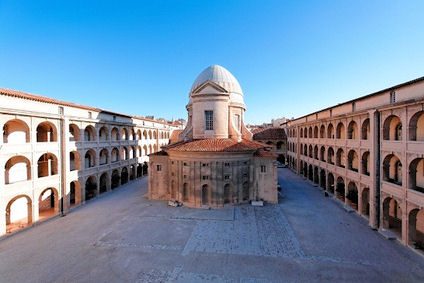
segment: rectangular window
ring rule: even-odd
[[[202,176],[203,181],[204,180],[208,180],[209,178],[209,176]]]
[[[160,165],[156,165],[156,168],[158,172],[161,171],[162,171],[162,166]]]
[[[228,162],[224,163],[225,168],[226,167],[229,167],[231,165],[229,164],[231,163]]]
[[[207,110],[206,112],[205,110],[205,130],[213,130],[213,111],[211,111]]]
[[[203,168],[204,167],[208,167],[210,165],[207,163],[202,163]]]
[[[240,128],[240,115],[236,114],[234,116],[234,124],[237,130],[240,131],[241,131]]]
[[[229,180],[230,178],[230,176],[229,175],[225,175],[224,178],[225,180]]]
[[[187,166],[189,165],[185,162],[184,161],[183,166]]]
[[[91,119],[92,119],[92,112],[88,112],[88,118]]]
[[[266,173],[266,166],[265,165],[261,165],[261,173]]]

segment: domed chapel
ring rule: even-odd
[[[188,207],[218,208],[226,205],[244,203],[261,200],[271,203],[277,203],[277,173],[275,163],[275,156],[267,145],[253,141],[251,132],[245,127],[244,120],[245,105],[242,90],[238,81],[227,69],[218,65],[214,65],[207,68],[198,75],[191,88],[187,107],[188,115],[187,127],[179,135],[177,141],[167,146],[163,147],[161,151],[150,155],[149,162],[149,185],[148,198],[156,200],[168,200],[177,201]]]

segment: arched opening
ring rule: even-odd
[[[124,140],[129,140],[128,132],[126,128],[122,128],[121,133],[121,139]]]
[[[424,248],[424,209],[413,209],[409,214],[409,216],[408,243],[418,249],[423,250]]]
[[[127,148],[126,147],[122,147],[122,160],[128,160],[129,158],[129,153]]]
[[[208,192],[209,194],[208,188],[208,184],[207,186],[206,184],[202,186],[202,192],[201,190],[202,196],[201,195],[202,205],[208,205],[209,203],[209,199]]]
[[[130,130],[131,134],[131,138],[132,140],[136,140],[137,138],[136,134],[135,133],[134,129],[132,129]]]
[[[311,126],[310,125],[308,133],[308,137],[310,138],[314,137],[313,136],[312,130],[313,131]]]
[[[153,131],[149,130],[148,135],[149,139],[152,139],[152,132]]]
[[[143,132],[143,138],[146,140],[148,137],[147,131],[145,129]]]
[[[95,153],[93,149],[89,149],[85,154],[84,165],[85,163],[85,169],[90,168],[95,166]]]
[[[59,200],[57,190],[53,188],[46,188],[40,195],[38,200],[39,212],[39,220],[45,219],[50,217],[58,213],[59,209]]]
[[[70,205],[71,207],[81,202],[81,190],[80,185],[78,181],[72,181],[70,184],[70,192],[69,197]]]
[[[115,127],[114,127],[111,132],[111,140],[114,141],[118,141],[120,140],[119,135],[119,130]]]
[[[188,185],[189,184],[185,183],[183,185],[183,201],[186,202],[189,200],[189,192]]]
[[[17,119],[13,119],[15,120],[9,120],[3,127],[3,143],[18,144],[22,144],[31,142],[30,141],[29,128],[25,122],[21,120]]]
[[[69,124],[69,141],[80,141],[80,130],[78,126],[74,124]]]
[[[332,139],[334,139],[334,126],[330,123],[327,128],[327,138]]]
[[[348,126],[348,139],[357,139],[358,137],[358,127],[356,122],[355,121],[351,121]]]
[[[348,205],[352,207],[353,209],[358,210],[358,190],[356,185],[354,182],[350,182],[348,185],[348,189],[346,197]]]
[[[86,201],[96,197],[97,193],[97,183],[96,178],[95,176],[91,176],[87,178],[85,185],[85,199]]]
[[[326,187],[326,174],[324,169],[321,169],[320,172],[320,187],[324,189],[325,191]]]
[[[137,150],[136,157],[142,157],[142,147],[141,146],[137,146]]]
[[[413,115],[409,123],[409,139],[412,141],[424,141],[424,111],[419,111]]]
[[[320,160],[325,162],[325,147],[323,146],[321,146],[320,151]]]
[[[383,127],[383,139],[386,140],[402,140],[402,125],[401,121],[399,117],[394,115],[390,115],[384,122]]]
[[[314,150],[314,158],[318,160],[318,147],[319,146],[315,145]]]
[[[321,125],[320,130],[320,138],[325,138],[325,126],[323,125]]]
[[[332,173],[328,173],[328,182],[327,189],[330,193],[334,194],[334,175]]]
[[[401,237],[402,231],[402,212],[400,207],[397,201],[390,197],[388,197],[384,200],[383,205],[383,228],[387,229],[393,232],[399,237]]]
[[[308,155],[307,149],[307,145],[305,144],[303,148],[304,148],[303,154],[306,156]]]
[[[88,141],[87,142],[91,141],[95,141],[95,130],[93,126],[90,125],[88,126],[84,129],[84,141]]]
[[[155,130],[153,133],[153,137],[156,141],[157,137],[157,133]]]
[[[100,177],[100,183],[99,181],[100,185],[99,190],[100,194],[101,194],[107,191],[108,187],[108,183],[109,179],[107,172],[103,173]]]
[[[38,125],[36,130],[37,132],[37,142],[56,142],[57,140],[57,132],[56,128],[52,123],[48,122],[43,122]]]
[[[336,165],[340,167],[345,168],[345,154],[342,148],[339,148],[337,151],[336,161]]]
[[[301,128],[300,131],[300,137],[303,138],[303,128]]]
[[[313,167],[314,166],[310,165],[308,167],[308,177],[310,181],[313,181]]]
[[[345,139],[345,127],[343,123],[341,122],[339,122],[336,129],[336,138],[339,139]]]
[[[130,165],[130,170],[129,174],[130,172],[129,178],[130,180],[134,180],[136,176],[136,167],[134,165]]]
[[[128,169],[125,167],[123,167],[121,171],[121,184],[126,184],[128,181]]]
[[[368,140],[368,139],[370,135],[370,120],[368,117],[367,120],[366,118],[362,124],[361,134],[361,138],[364,140]]]
[[[148,153],[148,148],[145,144],[143,147],[143,155],[146,156],[150,153]]]
[[[424,193],[424,158],[416,158],[410,163],[409,170],[409,189],[423,193]]]
[[[314,138],[318,138],[318,126],[315,126],[314,129]]]
[[[370,211],[370,202],[369,204],[370,199],[369,192],[369,188],[364,188],[362,191],[362,195],[361,199],[362,203],[362,212],[361,210],[362,215],[369,217]]]
[[[31,167],[30,162],[26,157],[22,156],[14,156],[7,161],[5,165],[5,184],[10,184],[15,183],[21,181],[31,180]]]
[[[244,182],[242,186],[242,200],[244,201],[248,201],[250,196],[249,184],[248,182]]]
[[[79,170],[81,169],[81,162],[79,153],[76,151],[72,151],[69,153],[70,163],[70,171]]]
[[[336,197],[342,201],[344,202],[345,200],[345,183],[343,178],[342,177],[338,177],[337,179],[336,190]]]
[[[120,185],[120,175],[118,170],[113,170],[111,180],[111,188],[114,189]]]
[[[104,148],[100,151],[99,156],[99,164],[102,165],[106,165],[108,162],[108,150],[105,148]]]
[[[231,202],[231,194],[232,196],[231,188],[230,184],[225,184],[224,187],[224,204],[232,203]]]
[[[54,154],[50,153],[45,153],[39,158],[37,163],[38,167],[38,178],[54,175],[58,174],[58,163],[57,158]]]
[[[314,175],[313,182],[316,184],[320,183],[319,182],[318,167],[315,166],[314,169],[314,173],[313,177]]]
[[[402,164],[400,161],[398,157],[393,154],[389,154],[384,158],[383,165],[383,180],[397,185],[402,185]]]
[[[333,164],[334,166],[334,151],[332,147],[329,147],[327,153],[327,161],[329,164]]]
[[[120,161],[119,160],[119,151],[116,147],[112,149],[111,154],[111,161],[112,163]]]
[[[142,170],[143,172],[142,165],[143,164],[138,164],[137,167],[137,178],[142,177],[143,173]]]
[[[108,140],[108,130],[106,126],[102,126],[99,131],[99,141],[104,142]]]
[[[15,197],[9,201],[6,207],[6,232],[11,233],[26,227],[32,223],[32,201],[28,196],[24,195],[20,195]]]
[[[137,130],[137,135],[136,139],[139,140],[143,139],[142,138],[142,134],[141,130]]]
[[[312,158],[313,156],[313,150],[312,145],[309,145],[309,157]]]
[[[355,150],[350,150],[348,154],[348,169],[353,171],[358,172],[359,164],[358,156]]]
[[[145,162],[143,164],[143,175],[147,175],[148,173],[148,164],[149,163]]]
[[[362,171],[361,173],[368,176],[370,175],[370,153],[371,152],[367,151],[363,153],[362,158]]]

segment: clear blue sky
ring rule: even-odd
[[[72,0],[32,1],[0,0],[0,86],[29,92],[124,113],[146,115],[168,118],[186,118],[185,106],[188,101],[188,92],[193,81],[204,68],[212,64],[219,64],[230,70],[238,79],[244,91],[247,105],[246,120],[251,123],[261,123],[280,116],[295,117],[419,77],[424,75],[424,1],[401,0],[379,1],[360,0],[306,1],[229,0],[159,1],[108,1]]]

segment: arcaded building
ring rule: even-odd
[[[401,242],[423,248],[424,242],[424,77],[398,85],[294,119],[284,124],[288,134],[288,161],[291,168],[339,199],[369,221],[371,227],[393,232]]]
[[[2,169],[0,175],[0,236],[61,213],[66,213],[69,209],[141,176],[147,173],[147,163],[149,154],[159,151],[162,146],[167,145],[172,131],[175,127],[166,122],[115,113],[92,107],[78,105],[49,98],[6,89],[0,89],[0,122],[3,133],[0,143],[0,165]]]
[[[275,161],[275,155],[267,145],[252,140],[252,134],[245,126],[244,119],[245,105],[242,90],[236,78],[227,70],[220,66],[215,65],[207,68],[199,75],[193,84],[189,94],[189,101],[187,106],[188,120],[186,127],[179,135],[175,142],[162,148],[160,152],[150,155],[149,178],[149,195],[150,199],[178,201],[188,207],[221,207],[227,204],[246,203],[253,200],[277,203],[277,177]]]

